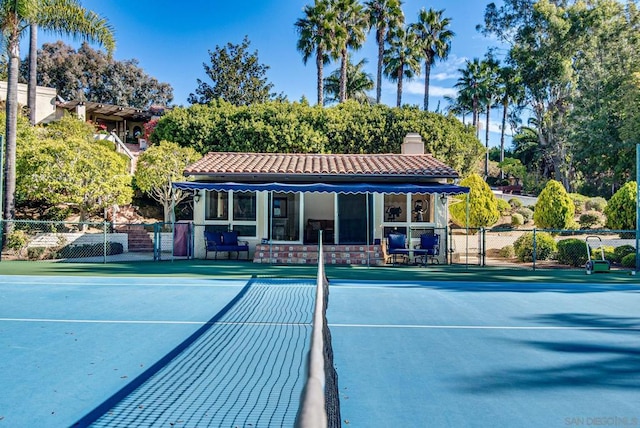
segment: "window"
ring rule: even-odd
[[[210,191],[206,191],[205,214],[205,220],[228,220],[228,192]]]
[[[228,191],[207,191],[205,202],[205,220],[209,222],[207,226],[207,230],[215,230],[219,231],[236,230],[240,236],[256,237],[257,227],[256,192]],[[229,200],[233,209],[229,210]]]
[[[424,222],[429,222],[433,221],[433,212],[432,195],[424,194],[411,194],[411,203],[410,205],[412,210],[411,221],[419,223]]]
[[[407,200],[407,195],[384,194],[384,222],[407,222],[407,214],[406,210]]]

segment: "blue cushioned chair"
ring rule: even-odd
[[[425,266],[429,260],[433,263],[440,263],[436,257],[440,254],[439,249],[439,235],[435,234],[422,234],[420,237],[420,244],[414,250],[414,252],[416,259],[421,258]]]
[[[392,258],[394,265],[396,262],[399,255],[404,263],[408,260],[409,250],[407,247],[407,237],[405,234],[397,233],[390,233],[387,238],[387,252]]]

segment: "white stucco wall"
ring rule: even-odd
[[[38,86],[36,90],[36,119],[37,123],[46,123],[56,119],[56,107],[55,103],[57,95],[57,92],[55,88],[51,88]],[[18,83],[18,103],[25,107],[28,103],[27,84]],[[6,101],[7,83],[6,81],[0,81],[0,100]]]

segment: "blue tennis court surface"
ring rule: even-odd
[[[3,304],[0,322],[0,345],[2,350],[0,376],[4,391],[0,398],[0,425],[15,427],[97,426],[114,427],[152,426],[293,426],[304,379],[304,360],[309,344],[310,326],[315,293],[314,282],[289,280],[215,281],[172,279],[168,282],[155,279],[117,279],[117,284],[104,278],[44,278],[5,277],[0,289]]]
[[[640,287],[593,284],[529,284],[408,283],[384,284],[333,281],[328,316],[332,333],[335,364],[338,372],[343,426],[366,427],[507,427],[620,426],[640,426]]]
[[[0,384],[0,427],[66,427],[70,426],[135,427],[292,427],[303,385],[305,358],[309,347],[316,281],[291,279],[213,280],[179,278],[36,277],[0,276]],[[334,363],[337,369],[343,427],[505,427],[640,426],[640,285],[430,282],[395,282],[331,281],[328,316],[333,341]]]

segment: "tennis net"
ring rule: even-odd
[[[328,304],[329,284],[324,268],[324,255],[322,243],[322,234],[320,233],[318,256],[318,268],[316,288],[316,299],[313,320],[311,345],[308,356],[307,367],[307,379],[302,394],[301,403],[296,420],[296,428],[310,428],[321,427],[340,428],[341,422],[337,374],[333,362],[333,352],[331,340],[331,336],[326,317],[326,312]]]

